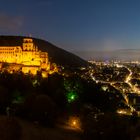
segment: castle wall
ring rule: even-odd
[[[5,46],[1,46],[0,49],[0,62],[16,63],[20,63],[22,59],[22,53],[21,55],[22,51],[22,50],[20,46],[15,46],[11,47]]]
[[[42,75],[43,77],[47,77],[48,73],[50,74],[56,71],[55,68],[56,68],[55,66],[53,70],[51,70],[51,65],[49,61],[48,54],[47,52],[43,52],[37,49],[39,48],[34,44],[32,39],[28,38],[25,38],[24,37],[22,46],[0,46],[0,63],[6,62],[11,64],[11,67],[9,64],[8,69],[8,71],[13,72],[11,71],[15,71],[22,70],[23,73],[30,73],[34,75],[38,73],[36,72],[42,70]]]
[[[40,70],[40,68],[39,67],[27,66],[23,66],[22,68],[22,72],[26,74],[29,73],[35,75],[38,73],[36,72]]]
[[[47,52],[43,52],[39,51],[38,50],[37,46],[34,45],[33,40],[29,38],[25,38],[24,40],[23,38],[23,42],[22,46],[11,46],[13,47],[6,46],[0,46],[0,62],[14,63],[21,64],[29,66],[29,65],[36,66],[41,66],[42,63],[46,63],[47,65],[48,61],[48,54]]]

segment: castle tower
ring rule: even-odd
[[[33,39],[28,38],[24,38],[23,41],[23,51],[34,51],[35,47],[33,41]]]

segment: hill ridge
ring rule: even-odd
[[[22,44],[23,38],[32,38],[34,42],[38,47],[41,51],[45,51],[48,52],[50,61],[55,63],[59,65],[71,67],[77,67],[88,66],[88,62],[84,60],[78,56],[61,48],[60,48],[45,40],[32,37],[24,36],[11,36],[1,35],[0,38],[0,46],[21,46]]]

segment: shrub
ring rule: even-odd
[[[83,128],[84,130],[84,136],[86,140],[97,139],[103,140],[105,139],[110,140],[127,139],[129,140],[130,138],[131,133],[128,133],[128,132],[127,128],[130,127],[130,124],[128,119],[121,117],[118,116],[114,114],[110,113],[105,114],[101,115],[93,115],[91,111],[86,117],[84,120],[84,124]]]
[[[29,99],[28,102],[26,105],[27,110],[28,108],[28,113],[30,114],[28,114],[31,120],[40,122],[41,123],[47,125],[52,125],[54,123],[56,112],[55,108],[55,104],[51,99],[49,96],[43,94],[37,95],[34,97],[34,101],[32,98],[31,101]]]

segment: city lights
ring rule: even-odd
[[[132,103],[130,103],[130,99],[128,97],[127,93],[133,94],[133,93],[137,94],[138,97],[140,93],[140,87],[138,83],[132,83],[132,79],[137,79],[138,82],[140,79],[140,75],[136,74],[139,73],[140,73],[139,70],[140,62],[136,61],[137,62],[129,62],[113,61],[109,63],[106,64],[106,62],[101,61],[91,61],[89,62],[93,64],[97,66],[96,67],[93,72],[93,69],[89,69],[87,76],[89,75],[93,81],[95,81],[97,85],[98,83],[102,84],[102,90],[106,92],[108,88],[107,87],[106,85],[109,85],[120,92],[125,101],[125,104],[130,108],[131,112],[131,113],[128,113],[129,111],[120,109],[122,110],[117,111],[117,113],[122,114],[131,114],[133,113],[132,112],[136,111]],[[133,76],[136,75],[137,75],[137,77]],[[109,92],[111,92],[110,90]]]

